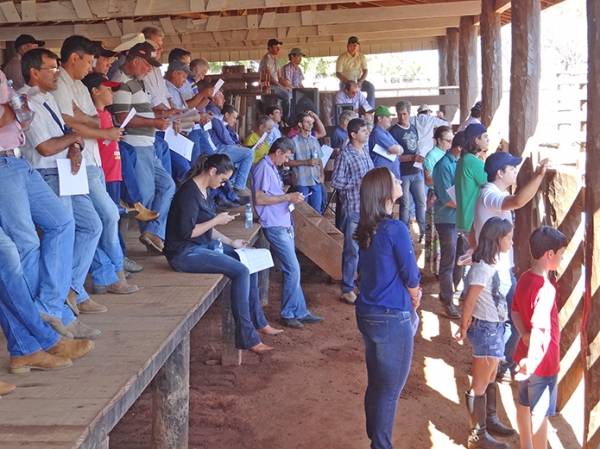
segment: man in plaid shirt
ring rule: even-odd
[[[357,242],[352,238],[358,222],[360,209],[360,182],[367,172],[375,168],[368,152],[365,148],[369,138],[369,133],[366,122],[362,119],[354,118],[348,124],[349,141],[342,149],[335,160],[331,184],[338,192],[341,202],[343,215],[341,229],[344,234],[344,244],[342,256],[342,279],[340,300],[353,305],[356,298],[354,291],[354,278],[358,267],[359,255]]]

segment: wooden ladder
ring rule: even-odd
[[[296,204],[293,213],[295,236],[295,245],[297,249],[303,253],[329,275],[333,280],[338,281],[342,279],[341,263],[343,246],[344,235],[325,218],[305,202]]]

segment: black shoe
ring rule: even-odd
[[[239,196],[237,200],[234,201],[234,203],[239,203],[239,205],[244,205],[244,206],[250,203],[251,202],[251,198],[248,196]]]
[[[303,324],[318,323],[320,323],[324,321],[324,317],[315,316],[310,313],[306,316],[298,319],[299,322]]]
[[[281,324],[287,327],[298,329],[303,327],[303,323],[298,320],[299,319],[293,318],[288,319],[284,318],[280,318],[280,320]]]
[[[454,305],[450,304],[452,305],[446,306],[442,306],[442,309],[441,314],[446,317],[452,319],[460,319],[461,315],[457,310]]]
[[[239,204],[235,204],[235,203],[230,201],[225,198],[218,196],[214,198],[214,200],[218,208],[225,208],[223,209],[234,208],[239,207]]]

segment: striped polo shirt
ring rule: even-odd
[[[122,65],[114,75],[112,80],[121,83],[121,88],[115,93],[114,100],[114,113],[128,113],[132,107],[136,109],[137,115],[154,120],[155,116],[150,104],[151,96],[145,88],[143,80],[137,79],[129,75]],[[135,127],[127,126],[126,129],[125,141],[135,147],[150,146],[154,144],[156,128],[152,127]]]

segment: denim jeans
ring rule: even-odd
[[[400,199],[400,218],[407,226],[410,224],[409,209],[410,194],[415,204],[415,209],[416,219],[420,229],[422,236],[425,232],[426,206],[426,200],[424,192],[424,183],[423,174],[421,171],[420,173],[406,176],[401,176],[403,195]]]
[[[358,328],[362,335],[365,347],[368,383],[364,401],[367,434],[371,442],[371,449],[392,449],[391,441],[398,400],[409,374],[414,346],[413,329],[409,312],[388,310],[386,314],[356,314]]]
[[[33,300],[25,279],[18,250],[16,246],[0,227],[0,259],[2,263],[0,267],[0,325],[7,339],[7,346],[11,357],[20,357],[29,355],[42,349],[49,349],[57,343],[60,337],[47,323],[43,322]]]
[[[175,192],[175,185],[170,175],[165,169],[156,155],[155,148],[151,146],[149,147],[136,147],[137,155],[136,173],[143,200],[142,203],[145,207],[160,214],[158,219],[148,222],[137,221],[141,232],[145,231],[156,235],[165,240],[166,222],[172,199]]]
[[[284,121],[288,122],[292,117],[290,117],[291,112],[290,109],[290,98],[291,94],[287,90],[280,87],[272,85],[271,90],[272,94],[279,100],[281,101],[282,111],[283,117],[282,117]]]
[[[366,80],[362,82],[362,86],[361,91],[362,93],[364,91],[367,95],[367,101],[371,107],[371,108],[375,108],[375,88],[373,84]],[[347,83],[341,82],[340,85],[340,89],[344,89],[346,84]],[[362,95],[363,94],[359,92],[359,94],[361,94]]]
[[[246,188],[249,173],[252,165],[254,154],[251,148],[240,147],[231,145],[227,145],[217,149],[216,153],[221,154],[225,154],[229,156],[236,168],[232,177],[233,185],[235,189],[241,190]]]
[[[301,278],[300,266],[295,251],[294,237],[293,228],[277,227],[263,228],[263,231],[271,246],[271,249],[279,260],[283,274],[281,317],[285,319],[297,318],[304,318],[310,313],[307,309],[304,295],[300,284]]]
[[[321,184],[317,184],[312,186],[295,186],[296,190],[301,193],[305,196],[305,201],[320,214],[323,214],[322,205],[322,191]]]
[[[447,307],[452,305],[453,295],[457,277],[461,275],[463,267],[456,265],[457,248],[457,244],[459,236],[455,225],[450,223],[436,223],[435,227],[438,234],[440,245],[440,262],[438,279],[439,281],[439,297],[441,304]]]
[[[77,294],[77,303],[80,303],[90,298],[84,287],[87,274],[90,269],[100,238],[102,230],[102,223],[95,209],[92,201],[89,195],[73,195],[71,196],[59,196],[59,199],[72,215],[75,221],[75,236],[73,249],[72,272],[72,278],[71,287]],[[56,168],[38,169],[46,182],[55,193],[59,195],[59,190],[58,173]]]
[[[119,142],[119,146],[121,157],[121,171],[122,175],[121,190],[121,198],[123,198],[125,202],[130,204],[141,203],[142,199],[135,169],[137,162],[137,156],[135,147],[123,141]]]
[[[232,312],[236,327],[235,334],[236,348],[241,349],[249,349],[261,342],[256,330],[264,327],[268,324],[265,318],[260,304],[258,288],[258,278],[257,273],[249,274],[248,268],[239,261],[235,252],[231,247],[223,245],[224,255],[208,248],[213,245],[198,245],[184,251],[169,261],[170,266],[176,271],[195,273],[220,273],[231,279],[231,296]]]
[[[165,171],[166,171],[171,177],[172,173],[171,152],[167,143],[164,139],[159,136],[161,135],[157,133],[157,135],[155,135],[154,148],[155,153]]]
[[[342,278],[341,289],[343,293],[354,291],[354,279],[358,268],[359,258],[359,250],[357,242],[352,237],[358,223],[359,217],[359,213],[355,212],[346,212],[343,217],[342,226],[342,231],[344,235],[344,242],[342,256]]]
[[[75,228],[73,217],[27,160],[3,155],[0,158],[0,224],[6,234],[15,244],[20,257],[20,261],[30,296],[34,301],[39,312],[61,319],[68,325],[75,317],[64,303],[68,293],[72,274],[73,243]],[[42,230],[41,242],[36,230],[36,226]]]
[[[119,240],[119,223],[120,217],[118,209],[114,201],[107,192],[104,174],[101,167],[89,165],[87,167],[89,190],[89,195],[92,200],[93,205],[102,223],[102,231],[98,245],[91,266],[92,281],[94,285],[105,286],[111,285],[119,280],[116,272],[123,270],[123,261],[124,255]]]

